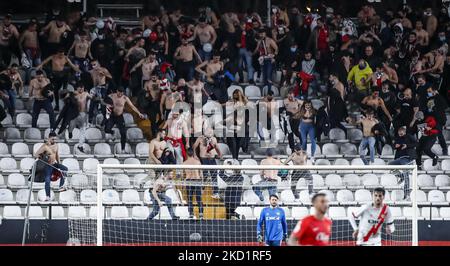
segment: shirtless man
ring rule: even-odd
[[[200,56],[203,61],[208,60],[210,60],[211,56],[211,52],[205,52],[203,49],[203,45],[208,43],[212,45],[216,42],[217,36],[215,29],[210,25],[206,23],[206,18],[202,17],[199,20],[199,24],[196,26],[194,30],[194,34],[193,38],[195,39],[199,38],[198,39],[200,45],[199,48],[199,52]]]
[[[158,77],[158,75],[154,72],[153,72],[150,77],[150,80],[146,81],[144,85],[144,90],[145,90],[151,95],[152,99],[159,101],[160,101],[161,97],[161,92],[160,85],[161,81]],[[158,105],[159,107],[159,102]]]
[[[259,127],[259,132],[261,139],[265,139],[263,132],[263,127],[270,131],[270,135],[273,139],[275,136],[275,127],[271,126],[277,122],[271,120],[280,116],[278,112],[280,107],[278,103],[274,98],[272,90],[267,95],[257,102],[259,115],[259,119],[258,123]],[[266,121],[266,124],[261,122]]]
[[[35,77],[30,82],[30,89],[29,94],[31,99],[35,101],[33,102],[32,115],[32,127],[37,128],[37,123],[38,117],[41,109],[43,109],[48,113],[50,122],[50,128],[54,128],[55,122],[55,117],[50,97],[53,93],[52,91],[48,91],[43,88],[50,84],[50,80],[47,78],[45,78],[43,72],[37,69]],[[44,91],[48,93],[47,95],[43,95]]]
[[[10,112],[11,117],[14,117],[15,113],[16,105],[17,91],[22,98],[23,94],[23,82],[21,78],[20,74],[18,71],[18,65],[14,63],[11,67],[0,73],[8,76],[11,82],[11,86],[10,88],[6,88],[6,90],[0,92],[0,94],[4,94],[3,96],[5,105],[8,109],[9,114]]]
[[[180,218],[175,215],[173,207],[171,198],[166,195],[166,190],[173,186],[172,185],[170,180],[172,175],[168,174],[161,174],[158,178],[153,184],[153,189],[149,192],[153,203],[153,208],[152,212],[147,219],[151,220],[159,214],[160,208],[164,206],[163,203],[167,205],[168,210],[172,220],[177,220]]]
[[[30,63],[30,67],[34,67],[41,64],[41,53],[40,49],[37,28],[37,23],[33,22],[30,22],[27,28],[21,35],[19,41],[19,47],[22,53],[25,53]]]
[[[168,147],[172,152],[175,156],[177,164],[182,164],[186,156],[186,151],[190,146],[189,137],[190,139],[190,134],[187,123],[180,115],[179,110],[172,110],[172,117],[167,120],[163,128],[167,128],[168,132],[167,137],[164,139],[167,141]],[[185,138],[185,145],[183,142],[183,134]]]
[[[427,47],[429,44],[429,36],[428,32],[424,29],[423,28],[423,23],[421,20],[417,20],[415,24],[415,29],[412,31],[416,33],[417,38],[417,42],[420,46],[425,47]]]
[[[216,157],[221,158],[222,155],[218,147],[218,143],[216,138],[214,136],[213,128],[209,127],[205,129],[205,134],[197,138],[197,139],[193,145],[193,150],[195,151],[199,148],[200,161],[202,165],[217,165],[216,161]],[[204,170],[203,173],[204,176],[209,176],[214,184],[213,189],[213,193],[212,198],[219,199],[220,197],[217,185],[217,170]]]
[[[367,106],[371,108],[375,111],[379,111],[381,108],[381,111],[384,113],[391,123],[392,121],[392,117],[388,110],[387,109],[382,98],[380,97],[379,96],[379,90],[374,90],[372,94],[372,95],[367,96],[363,99],[362,104]]]
[[[150,164],[162,164],[161,160],[167,147],[167,144],[165,140],[166,134],[167,134],[165,130],[160,129],[154,139],[150,141],[149,146],[149,159],[148,159]]]
[[[312,195],[313,191],[313,186],[312,177],[311,173],[307,170],[294,170],[291,175],[291,179],[290,181],[291,185],[291,189],[294,195],[297,200],[299,199],[299,195],[300,194],[296,193],[297,189],[297,184],[300,178],[304,178],[306,180],[309,194]],[[292,154],[282,163],[287,166],[289,162],[292,161],[293,165],[307,165],[307,152],[303,150],[299,142],[294,148]]]
[[[429,38],[433,38],[438,26],[438,21],[435,15],[433,15],[431,6],[429,7],[424,10],[424,18],[426,26],[426,31],[428,32]]]
[[[277,195],[277,189],[278,175],[277,177],[278,171],[276,170],[261,170],[261,181],[256,184],[253,188],[254,192],[259,197],[260,201],[264,202],[264,199],[262,191],[263,189],[267,189],[270,195]],[[274,152],[274,148],[268,148],[266,152],[266,158],[261,161],[260,165],[281,165],[281,160],[273,158]]]
[[[56,142],[57,136],[55,132],[50,132],[47,141],[38,149],[34,155],[35,158],[41,160],[50,165],[46,165],[45,170],[45,185],[46,201],[50,201],[51,192],[50,187],[51,179],[52,175],[55,170],[60,172],[61,176],[59,186],[59,192],[65,191],[64,184],[68,168],[63,165],[59,163],[60,161],[58,150],[58,145]]]
[[[202,186],[203,175],[201,170],[188,169],[184,170],[186,186],[188,206],[189,216],[190,219],[195,219],[194,214],[193,197],[197,198],[196,199],[197,205],[199,209],[199,218],[203,220],[203,215],[202,192]],[[183,165],[201,165],[200,161],[196,157],[193,149],[189,148],[186,153],[187,153],[187,158]]]
[[[129,98],[125,94],[124,96],[124,91],[123,87],[119,87],[116,92],[109,95],[109,98],[111,98],[113,104],[112,107],[113,107],[112,112],[110,116],[107,120],[105,126],[105,133],[114,134],[112,130],[113,126],[117,124],[121,137],[121,148],[120,152],[125,150],[126,140],[126,131],[124,118],[123,116],[125,105],[128,105],[132,110],[138,114],[141,119],[144,119],[145,116],[141,113],[139,111],[133,104]]]
[[[272,72],[274,65],[275,61],[275,57],[277,56],[279,50],[277,45],[275,41],[271,38],[266,36],[266,32],[265,29],[260,29],[258,32],[259,42],[258,40],[257,46],[253,53],[259,55],[258,60],[262,70],[264,86],[268,86],[268,91],[271,91],[272,79]]]
[[[441,48],[434,50],[430,53],[426,54],[425,56],[428,60],[431,66],[418,72],[419,74],[428,73],[431,75],[441,75],[443,72],[445,63],[445,59],[446,49],[442,47]]]
[[[74,95],[78,102],[79,111],[79,115],[69,123],[69,138],[71,138],[72,133],[75,127],[81,130],[80,131],[79,142],[77,146],[78,150],[84,153],[83,145],[85,141],[85,132],[87,124],[88,115],[87,114],[87,103],[88,99],[92,99],[92,96],[85,90],[84,86],[81,82],[77,84],[76,89]]]
[[[301,106],[303,105],[303,101],[295,97],[294,89],[291,89],[288,93],[287,97],[283,100],[284,107],[286,111],[286,114],[288,118],[289,128],[287,122],[284,126],[288,135],[288,140],[290,148],[293,149],[295,143],[294,139],[294,135],[300,138],[300,135],[298,131],[299,125],[299,120],[295,118],[295,114],[297,114],[300,110]]]
[[[205,89],[205,85],[201,80],[199,74],[195,74],[197,75],[194,75],[194,79],[186,84],[189,90],[188,96],[188,100],[187,101],[195,108],[196,106],[201,107],[206,103],[209,96]]]
[[[189,43],[187,38],[182,38],[181,41],[182,44],[175,50],[174,57],[177,61],[177,71],[176,71],[180,78],[184,78],[187,82],[191,81],[194,75],[195,64],[194,61],[194,56],[198,62],[202,62],[201,58],[197,51],[193,45]]]
[[[41,35],[48,34],[47,43],[47,51],[49,55],[53,54],[57,51],[59,46],[60,46],[61,40],[62,35],[67,31],[68,31],[72,30],[70,28],[65,22],[62,16],[58,16],[55,20],[52,21],[44,27],[41,31]]]
[[[135,71],[140,67],[141,67],[142,75],[142,80],[143,84],[151,79],[151,75],[156,68],[159,64],[157,60],[156,59],[156,55],[155,53],[151,51],[147,57],[139,61],[130,71],[130,73]]]
[[[16,26],[11,23],[12,15],[8,14],[4,17],[3,21],[0,25],[0,64],[3,60],[4,65],[9,66],[13,52],[11,44],[11,40],[16,39],[16,41],[19,37],[19,33]]]
[[[198,65],[195,69],[196,71],[206,77],[208,94],[212,94],[216,97],[214,98],[218,100],[220,99],[223,92],[220,88],[216,88],[214,78],[215,74],[224,69],[224,63],[220,60],[220,56],[218,53],[214,53],[213,58],[212,60],[206,61]]]
[[[176,103],[180,101],[183,101],[183,97],[181,93],[181,92],[176,91],[172,91],[172,88],[170,88],[170,85],[165,87],[167,88],[162,92],[160,106],[160,113],[163,114],[163,120],[167,120],[171,111],[175,104]],[[180,81],[182,80],[181,78]]]
[[[366,166],[367,165],[369,164],[365,157],[366,153],[366,148],[368,147],[369,148],[370,156],[370,163],[372,163],[373,164],[374,163],[375,149],[375,142],[376,142],[372,128],[377,124],[378,124],[378,121],[374,118],[374,114],[372,110],[370,110],[366,112],[366,116],[357,120],[355,124],[360,124],[362,125],[363,133],[363,137],[359,146],[360,156]]]
[[[74,53],[74,64],[78,66],[83,72],[88,72],[89,70],[89,60],[93,58],[90,51],[91,41],[89,41],[87,33],[83,31],[81,31],[78,38],[75,39],[73,43],[68,52],[68,55],[70,55],[73,49]]]
[[[107,95],[107,80],[113,79],[109,71],[105,68],[101,66],[98,60],[95,59],[91,61],[92,70],[90,71],[93,82],[93,87],[90,92],[92,99],[90,102],[89,111],[89,123],[92,123],[95,115],[100,107],[102,113],[105,114],[104,106],[100,105],[102,99],[104,99]]]
[[[65,68],[66,63],[76,72],[80,72],[78,66],[74,65],[68,57],[64,53],[64,48],[59,46],[57,53],[49,57],[42,62],[36,69],[40,70],[43,66],[47,64],[51,61],[51,79],[54,91],[55,101],[55,110],[59,112],[59,103],[60,95],[59,91],[62,86],[62,90],[65,92],[68,81],[68,74]]]

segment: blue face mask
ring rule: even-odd
[[[295,47],[291,47],[290,50],[291,52],[295,53],[297,50],[297,48]]]
[[[429,97],[433,97],[434,96],[432,92],[428,92],[430,93],[427,93],[428,98]]]

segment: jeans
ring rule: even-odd
[[[404,171],[400,172],[398,177],[400,178],[399,183],[403,182],[404,180],[404,188],[403,186],[404,194],[404,198],[407,198],[409,195],[411,190],[410,189],[410,184],[409,173]],[[390,165],[407,165],[411,164],[414,160],[407,156],[405,156],[394,160],[387,164]]]
[[[10,89],[5,91],[7,94],[9,98],[8,99],[4,99],[4,104],[12,118],[13,118],[15,113],[16,107],[16,100],[17,94],[15,90],[16,89]]]
[[[91,89],[90,94],[98,99],[94,99],[90,100],[89,109],[88,116],[89,114],[89,123],[92,123],[94,120],[94,116],[96,116],[97,115],[99,110],[105,116],[106,112],[106,108],[103,104],[102,106],[100,100],[97,98],[105,99],[105,98],[107,94],[107,89],[106,85],[100,85]]]
[[[258,197],[259,197],[260,201],[264,201],[264,199],[262,191],[263,190],[267,189],[269,193],[269,195],[276,195],[277,193],[277,181],[275,180],[265,181],[267,180],[262,180],[253,186],[253,190]]]
[[[176,147],[175,148],[172,144],[172,141],[169,140],[165,143],[167,143],[167,149],[170,150],[175,157],[176,161],[176,164],[182,164],[184,160],[183,154],[182,151],[181,144],[180,144]]]
[[[302,148],[305,152],[307,149],[307,137],[309,136],[311,143],[311,157],[314,157],[316,148],[315,132],[315,128],[313,123],[310,123],[300,122],[299,130],[300,132],[302,144]]]
[[[55,117],[52,105],[50,99],[47,99],[43,100],[35,100],[33,104],[32,121],[32,127],[36,128],[37,126],[37,122],[40,112],[41,109],[44,109],[48,113],[50,122],[50,128],[55,128]]]
[[[238,160],[239,155],[239,151],[241,147],[241,143],[243,142],[244,138],[242,137],[227,137],[227,144],[229,147],[232,154],[232,158]]]
[[[439,130],[439,133],[437,135],[438,141],[440,146],[441,146],[443,154],[445,155],[448,154],[448,146],[447,148],[445,137],[444,138],[442,131],[443,133],[443,126],[439,124],[435,128]]]
[[[416,159],[416,163],[418,166],[422,165],[422,153],[424,153],[433,159],[433,158],[438,157],[431,150],[432,147],[436,141],[436,135],[432,135],[434,136],[423,136],[419,139],[419,143],[416,149],[417,156]]]
[[[61,187],[63,186],[65,181],[66,173],[68,169],[67,167],[63,165],[58,163],[54,163],[52,166],[48,164],[45,170],[45,188],[46,196],[49,197],[50,197],[50,190],[51,178],[53,171],[57,171],[57,169],[61,170],[62,174],[62,175],[60,179],[59,187]]]
[[[41,62],[40,51],[31,49],[29,48],[24,48],[24,52],[26,55],[28,59],[28,60],[32,66],[33,67],[35,67],[41,64]]]
[[[126,135],[125,122],[123,116],[124,115],[117,116],[113,114],[112,113],[110,117],[106,122],[105,129],[105,133],[114,134],[114,131],[113,133],[112,129],[115,124],[118,128],[121,136],[121,149],[124,150],[126,145]]]
[[[368,147],[369,148],[370,156],[370,162],[373,163],[374,163],[375,150],[375,138],[373,137],[363,137],[360,144],[359,149],[360,156],[365,165],[367,165],[370,163],[366,160],[365,156],[366,154],[366,150],[364,150]]]
[[[184,78],[186,82],[190,81],[193,79],[195,72],[195,65],[194,61],[185,62],[181,61],[177,61],[177,67],[176,65],[177,71],[176,70],[177,75],[177,79]]]
[[[263,83],[268,86],[268,93],[271,92],[272,81],[272,77],[273,67],[272,59],[264,59],[263,63],[261,67],[263,76]]]
[[[199,209],[199,215],[203,215],[202,193],[202,187],[198,185],[196,186],[186,186],[188,202],[188,210],[190,215],[194,215],[193,197],[195,196],[196,201]]]
[[[203,176],[205,177],[210,176],[213,184],[212,190],[213,188],[213,194],[217,194],[219,191],[218,192],[217,179],[217,170],[203,170]],[[200,158],[201,164],[204,165],[217,165],[217,164],[215,159],[205,158]]]
[[[55,99],[55,108],[59,110],[59,104],[60,94],[59,96],[60,89],[64,91],[67,87],[68,81],[68,74],[64,71],[53,71],[52,74],[51,81],[53,85],[53,91]]]
[[[176,217],[173,209],[172,202],[171,198],[169,197],[164,193],[158,192],[157,194],[159,199],[165,203],[167,205],[169,213],[173,220]],[[156,200],[150,190],[150,195],[153,202],[153,208],[152,212],[149,216],[148,219],[152,219],[159,213],[160,209],[160,207],[157,200]]]
[[[207,61],[211,59],[212,57],[212,52],[206,52],[204,51],[202,46],[197,50],[199,55],[202,60],[203,61]]]
[[[252,64],[252,53],[245,48],[240,48],[239,51],[239,63],[240,73],[242,72],[244,62],[245,60],[245,68],[246,66],[248,81],[253,80],[254,72],[254,68]],[[240,74],[241,79],[242,81],[243,79],[243,75],[241,76]]]

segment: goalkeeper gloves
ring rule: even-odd
[[[257,237],[257,241],[259,242],[263,242],[263,237],[260,233]]]

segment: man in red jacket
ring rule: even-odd
[[[420,170],[422,163],[421,156],[422,158],[422,152],[429,156],[429,157],[433,159],[433,166],[437,165],[438,160],[438,156],[434,153],[433,153],[431,149],[435,142],[436,142],[436,138],[439,131],[436,127],[437,123],[435,118],[432,116],[428,116],[425,120],[426,125],[421,130],[423,134],[419,140],[419,143],[416,150],[417,154],[416,163]]]

